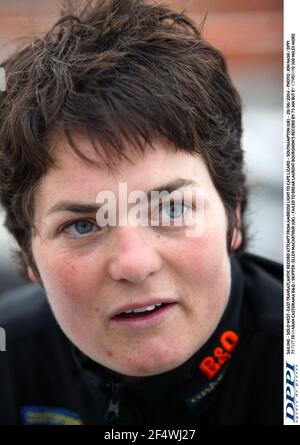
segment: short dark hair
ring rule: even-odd
[[[167,6],[143,0],[100,0],[90,2],[78,13],[72,12],[62,16],[45,36],[34,39],[31,44],[13,54],[3,65],[6,73],[7,89],[0,97],[0,201],[6,212],[5,225],[18,242],[30,265],[34,266],[31,250],[32,231],[34,227],[34,193],[40,180],[54,163],[49,143],[52,134],[64,134],[73,149],[83,159],[87,160],[73,141],[72,134],[79,131],[89,136],[97,151],[97,140],[105,150],[105,162],[110,166],[125,156],[124,146],[128,141],[141,151],[156,140],[166,140],[177,149],[190,153],[199,153],[205,161],[214,184],[223,202],[228,218],[228,251],[233,230],[237,225],[235,209],[240,205],[242,216],[240,227],[244,238],[240,250],[245,248],[246,236],[243,216],[247,199],[241,142],[242,127],[240,98],[230,79],[223,55],[203,38],[201,30],[183,13],[172,11]]]

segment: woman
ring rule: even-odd
[[[21,261],[30,279],[40,285],[47,297],[52,313],[40,291],[15,299],[13,316],[11,302],[4,300],[0,321],[9,339],[6,353],[1,355],[0,378],[4,385],[4,396],[0,411],[0,422],[31,424],[75,423],[96,424],[124,424],[171,423],[224,424],[281,423],[282,327],[280,265],[245,253],[246,233],[243,221],[247,198],[241,144],[241,109],[239,97],[229,78],[223,56],[207,42],[188,18],[163,6],[141,0],[97,1],[77,15],[64,16],[46,35],[10,58],[4,65],[7,77],[7,91],[1,96],[0,151],[1,202],[6,212],[6,225],[19,244]],[[166,191],[162,199],[154,200],[152,192]],[[126,185],[127,196],[120,198],[121,184]]]

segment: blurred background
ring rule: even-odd
[[[283,103],[282,73],[283,49],[283,0],[166,0],[163,2],[181,11],[186,6],[186,13],[199,24],[207,12],[204,34],[208,40],[225,54],[231,76],[242,97],[244,114],[243,122],[244,126],[243,146],[246,154],[246,164],[251,192],[247,217],[251,240],[248,251],[282,262],[283,235],[282,158],[283,136],[282,111]],[[17,44],[22,46],[23,38],[41,34],[51,26],[58,16],[62,0],[0,0],[0,63],[12,50]],[[16,247],[3,226],[3,214],[0,208],[0,293],[9,288],[21,285],[24,281],[17,272],[12,257],[12,250]]]

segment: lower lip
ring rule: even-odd
[[[120,326],[128,327],[134,329],[141,329],[153,326],[163,321],[170,315],[177,303],[171,303],[155,311],[144,316],[138,316],[135,318],[128,318],[120,316],[115,316],[110,320],[116,323]]]

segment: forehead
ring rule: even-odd
[[[43,178],[37,190],[36,197],[36,206],[44,208],[54,204],[58,199],[85,200],[94,202],[98,193],[103,190],[111,190],[117,193],[118,183],[125,182],[128,186],[128,190],[141,190],[145,191],[178,178],[188,179],[198,181],[201,186],[207,188],[212,187],[210,176],[205,164],[200,155],[193,155],[176,149],[164,142],[153,143],[153,148],[146,147],[145,153],[141,153],[128,144],[125,153],[130,162],[125,159],[120,160],[117,166],[110,168],[102,162],[89,139],[79,135],[73,137],[77,147],[83,154],[94,162],[87,163],[77,155],[66,140],[59,141],[52,148],[52,153],[56,165],[50,169]]]
[[[149,174],[157,172],[161,166],[171,171],[174,166],[181,167],[179,170],[199,170],[199,168],[205,169],[204,162],[200,154],[191,154],[182,150],[180,151],[167,142],[161,141],[153,142],[151,147],[146,145],[143,152],[139,151],[136,147],[127,142],[120,150],[126,156],[128,160],[124,159],[120,156],[116,163],[106,163],[101,160],[110,158],[106,155],[113,150],[107,147],[105,151],[98,143],[96,152],[90,139],[80,134],[75,134],[73,137],[74,142],[82,154],[93,161],[88,164],[73,151],[65,137],[60,140],[56,139],[51,151],[55,160],[55,168],[53,168],[45,175],[48,177],[58,176],[70,172],[74,172],[73,168],[78,173],[89,171],[92,175],[94,171],[99,177],[105,177],[106,179],[110,176],[120,178],[124,175],[133,175],[132,179],[138,177],[141,170],[151,167]],[[117,156],[112,156],[113,162]]]

